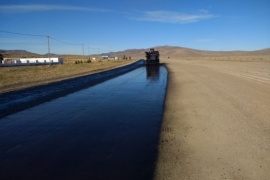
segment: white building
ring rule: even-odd
[[[117,57],[109,57],[109,60],[119,60],[119,58]]]
[[[105,60],[109,59],[109,56],[101,56],[101,60]]]
[[[116,57],[104,56],[101,56],[101,60],[118,60],[120,58]]]
[[[54,64],[63,64],[63,58],[53,57],[49,58],[4,58],[4,60],[2,60],[2,64],[5,65],[11,65],[15,66],[24,65],[37,65]]]

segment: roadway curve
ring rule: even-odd
[[[169,72],[169,81],[160,141],[159,156],[155,178],[158,179],[170,179],[174,180],[183,179],[199,179],[203,180],[216,179],[254,179],[267,180],[270,176],[270,68],[270,61],[261,62],[239,61],[206,61],[194,60],[168,59],[167,64]]]

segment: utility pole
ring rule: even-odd
[[[47,36],[48,40],[48,53],[49,63],[50,61],[50,36]]]
[[[82,44],[82,45],[83,57],[84,55],[84,44]]]
[[[90,61],[90,57],[89,46],[88,48],[88,53],[89,59]]]
[[[98,49],[98,52],[99,60],[103,59],[102,58],[100,52],[101,51],[99,47]]]

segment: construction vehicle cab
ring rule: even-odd
[[[154,48],[151,48],[150,51],[145,52],[146,54],[146,64],[159,64],[159,51],[155,51]]]

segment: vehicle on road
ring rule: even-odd
[[[159,64],[159,51],[155,51],[154,48],[151,48],[150,51],[145,52],[146,54],[146,64]]]

